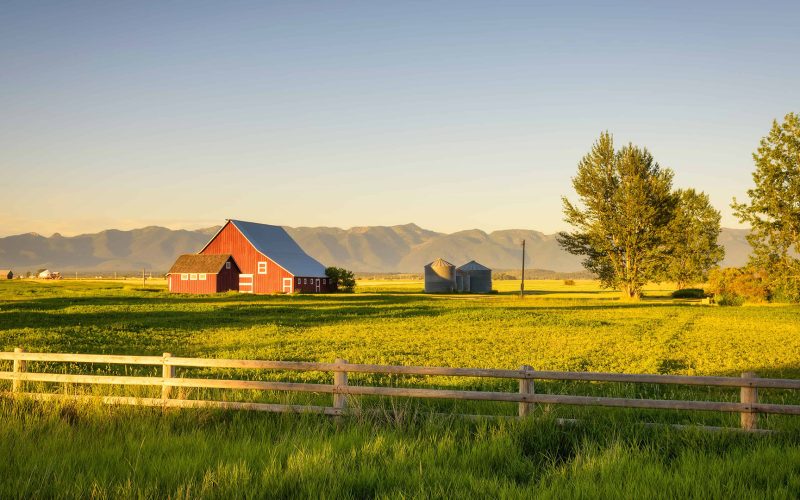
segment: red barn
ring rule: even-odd
[[[326,275],[324,266],[304,252],[283,227],[235,220],[229,220],[199,253],[203,255],[215,255],[220,254],[231,255],[241,270],[238,283],[238,291],[245,293],[265,294],[276,293],[291,293],[297,291],[306,293],[335,292],[336,286]]]
[[[170,270],[167,277],[169,291],[176,293],[185,293],[208,294],[233,290],[238,290],[240,270],[231,254],[211,255],[186,254],[179,257]]]

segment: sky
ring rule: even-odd
[[[675,170],[675,186],[704,190],[721,213],[723,227],[741,227],[728,206],[734,196],[742,200],[752,183],[752,155],[773,121],[800,109],[800,2],[419,2],[236,2],[173,1],[165,2],[6,1],[0,12],[0,236],[27,232],[73,234],[156,225],[191,229],[221,224],[227,217],[290,226],[358,226],[414,223],[438,231],[526,228],[550,233],[564,229],[561,196],[575,197],[570,183],[579,161],[602,131],[609,130],[619,146],[630,142],[648,148],[661,165]]]

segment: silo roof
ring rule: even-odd
[[[478,263],[473,260],[463,265],[458,268],[459,271],[491,271],[491,269]]]
[[[428,266],[433,267],[455,267],[454,265],[448,262],[441,258],[439,258],[429,264],[428,265]]]

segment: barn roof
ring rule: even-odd
[[[307,254],[294,240],[283,227],[237,220],[229,220],[259,252],[275,261],[280,266],[295,276],[320,277],[325,277],[325,267]]]
[[[458,270],[463,271],[491,271],[491,269],[478,263],[473,260],[459,267]]]
[[[224,254],[215,255],[189,254],[185,254],[178,257],[178,258],[167,274],[186,273],[203,273],[216,274],[220,272],[226,262],[232,256]]]

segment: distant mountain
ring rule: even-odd
[[[321,227],[285,228],[307,252],[325,265],[334,265],[362,272],[420,272],[425,264],[439,257],[458,265],[473,259],[495,269],[519,269],[520,241],[525,238],[527,252],[526,267],[563,272],[581,271],[581,259],[565,252],[559,247],[554,235],[523,229],[502,230],[489,233],[476,229],[447,234],[424,229],[414,224],[393,226],[356,227],[348,229]],[[131,271],[144,268],[157,272],[166,271],[180,254],[198,252],[220,227],[195,230],[175,230],[152,226],[128,231],[108,230],[97,233],[66,237],[57,234],[47,237],[31,233],[0,238],[0,268],[11,268],[18,272],[47,268],[64,272],[75,271]],[[745,264],[750,249],[745,237],[748,230],[724,228],[719,240],[726,249],[725,267]]]

